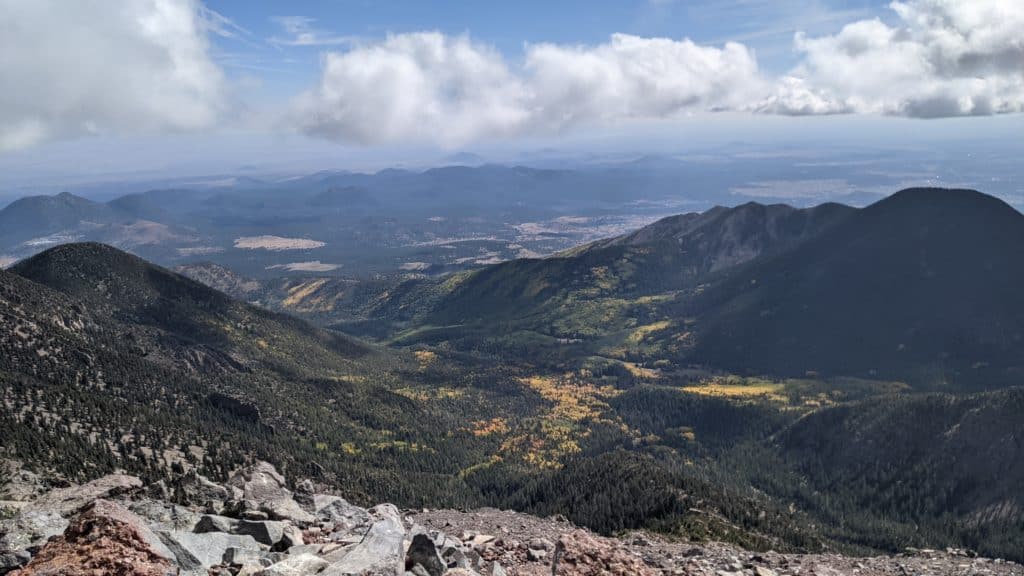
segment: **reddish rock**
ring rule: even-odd
[[[70,523],[64,534],[48,542],[26,567],[10,574],[13,576],[167,576],[177,573],[172,565],[171,554],[152,531],[136,516],[118,504],[104,500],[98,500],[82,510]]]
[[[555,549],[552,572],[553,576],[659,576],[659,572],[645,565],[642,560],[627,550],[622,544],[612,540],[594,537],[581,529],[560,536]]]

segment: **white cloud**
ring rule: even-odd
[[[197,0],[78,0],[71,2],[52,0],[0,0],[0,125],[0,151],[21,148],[51,139],[97,133],[198,129],[214,125],[221,110],[225,90],[222,72],[209,57],[208,33],[229,30],[227,19],[209,22],[205,17],[208,13]]]
[[[289,128],[334,140],[363,143],[415,141],[453,147],[484,138],[543,135],[578,127],[619,127],[635,122],[675,118],[703,111],[729,110],[789,115],[854,114],[900,115],[923,118],[1024,112],[1024,0],[904,0],[890,4],[894,21],[856,20],[830,36],[797,34],[794,45],[800,62],[783,77],[768,77],[760,70],[754,52],[743,44],[699,45],[687,39],[646,38],[618,33],[597,45],[529,44],[513,59],[469,37],[429,32],[390,35],[378,41],[363,41],[317,29],[315,20],[299,16],[278,17],[282,35],[266,40],[272,46],[337,46],[322,55],[321,76],[312,88],[296,98],[286,117]],[[280,71],[258,59],[213,51],[211,35],[254,46],[263,40],[195,0],[0,0],[0,151],[21,148],[49,140],[91,134],[154,132],[218,127],[224,121],[229,91],[220,65],[268,73]],[[760,14],[774,3],[743,0],[729,5]],[[262,129],[262,125],[246,116],[250,128]]]
[[[472,43],[467,37],[448,37],[438,32],[392,35],[382,42],[358,47],[346,53],[329,53],[324,56],[320,86],[300,97],[297,103],[296,120],[303,131],[335,139],[369,143],[417,139],[455,145],[483,135],[499,135],[515,132],[529,120],[528,100],[522,80],[511,73],[500,55],[490,48]]]
[[[679,41],[661,38],[644,38],[616,33],[608,43],[592,47],[580,46],[568,47],[551,44],[529,46],[526,53],[525,74],[531,97],[531,106],[544,125],[562,126],[585,122],[670,117],[690,109],[734,109],[760,94],[761,81],[756,59],[744,45],[729,43],[722,48],[700,46],[687,39]]]
[[[698,45],[686,39],[643,38],[618,33],[601,45],[561,45],[545,43],[526,45],[521,65],[511,65],[493,49],[464,37],[448,37],[438,33],[404,34],[325,55],[320,85],[299,98],[296,117],[301,130],[333,139],[369,143],[413,139],[456,145],[481,137],[552,132],[579,125],[613,125],[635,120],[672,118],[693,111],[734,110],[787,115],[858,114],[897,115],[925,118],[1022,112],[1024,103],[1024,2],[997,0],[908,0],[890,4],[899,22],[893,26],[876,19],[854,21],[834,35],[814,37],[798,34],[794,42],[801,62],[782,78],[765,78],[752,51],[737,42],[718,47]]]
[[[689,110],[737,106],[757,93],[752,89],[760,84],[756,60],[742,44],[728,44],[722,49],[699,46],[688,40],[651,39],[619,34],[599,46],[528,45],[522,67],[512,69],[498,52],[465,36],[453,37],[433,32],[393,35],[378,43],[358,46],[347,52],[325,54],[320,85],[297,100],[296,115],[301,130],[335,139],[367,143],[406,140],[426,140],[453,146],[481,137],[555,131],[573,125],[672,116]]]
[[[755,107],[763,111],[788,114],[831,113],[858,113],[900,115],[925,118],[1024,112],[1024,37],[1019,33],[1024,27],[1024,2],[1001,0],[911,0],[890,4],[899,19],[899,25],[891,26],[879,20],[862,20],[846,25],[838,34],[814,38],[798,35],[795,43],[803,61],[788,77],[781,80],[774,95]]]

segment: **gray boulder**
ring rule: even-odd
[[[278,542],[274,544],[273,549],[282,551],[291,550],[293,547],[305,545],[305,540],[302,531],[294,526],[286,524],[281,538]]]
[[[4,554],[0,554],[0,574],[5,574],[28,563],[31,559],[31,554],[24,550],[13,552]]]
[[[196,533],[223,532],[221,533],[237,533],[236,531],[239,521],[235,519],[227,517],[215,515],[203,515],[195,525],[192,531]]]
[[[214,532],[200,534],[189,532],[160,532],[160,538],[173,553],[180,567],[185,571],[206,570],[213,566],[223,563],[226,552],[230,548],[237,548],[260,551],[260,546],[251,536],[227,534]]]
[[[323,576],[401,576],[404,572],[405,562],[404,543],[405,531],[401,515],[393,505],[385,504],[373,508],[369,512],[374,521],[362,540],[357,544],[345,550],[341,558],[326,568]]]
[[[226,549],[223,558],[223,564],[241,566],[245,565],[252,566],[257,566],[264,568],[281,561],[286,556],[277,552],[270,552],[262,550],[254,550],[246,548],[230,547]]]
[[[235,523],[232,533],[252,536],[257,542],[270,546],[274,546],[280,542],[284,536],[285,529],[289,526],[283,522],[277,521],[258,521],[242,520]]]
[[[40,546],[52,537],[62,534],[68,525],[68,521],[55,510],[43,510],[25,509],[12,518],[0,522],[0,531],[3,535],[0,539],[0,549],[12,552],[17,552]]]
[[[258,510],[267,514],[271,519],[284,520],[305,524],[312,523],[316,520],[314,516],[304,510],[293,498],[291,491],[287,489],[285,480],[272,465],[266,462],[258,462],[252,466],[235,473],[228,481],[228,486],[236,488],[241,491],[242,499],[256,503]]]
[[[474,567],[474,562],[467,554],[467,548],[462,541],[458,539],[441,532],[432,532],[430,536],[438,551],[442,560],[448,568],[470,568]]]
[[[447,569],[447,565],[442,559],[433,541],[425,534],[418,534],[414,536],[406,554],[405,569],[411,571],[418,567],[429,576],[442,576]]]
[[[227,502],[241,498],[241,493],[229,487],[220,485],[193,471],[191,471],[173,480],[168,491],[174,494],[179,504],[196,506],[215,513],[221,513],[224,509]]]
[[[315,494],[313,498],[313,508],[318,519],[322,521],[332,523],[334,527],[334,532],[340,532],[346,534],[364,534],[373,522],[367,510],[351,504],[342,498],[337,496]]]
[[[200,519],[201,515],[187,508],[178,505],[146,498],[141,500],[130,503],[129,508],[132,512],[145,519],[152,529],[159,531],[193,531]]]
[[[282,561],[270,566],[261,572],[258,572],[259,576],[307,576],[321,573],[329,565],[326,561],[312,554],[299,554],[301,555],[290,556]]]

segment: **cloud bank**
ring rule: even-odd
[[[208,28],[202,15],[207,11],[195,0],[76,0],[71,2],[55,0],[0,0],[0,117],[0,151],[22,148],[48,140],[97,133],[203,129],[216,123],[223,105],[224,83],[222,71],[209,57]]]
[[[801,62],[781,78],[769,78],[760,72],[754,53],[742,44],[728,42],[722,48],[698,45],[690,41],[615,34],[607,43],[594,46],[526,45],[521,66],[512,66],[493,50],[464,36],[454,38],[435,33],[393,35],[380,42],[325,56],[320,85],[298,99],[295,118],[303,131],[333,139],[369,143],[414,139],[456,145],[482,137],[553,132],[581,124],[602,125],[640,119],[666,119],[697,111],[730,110],[782,115],[871,114],[931,118],[1023,112],[1024,104],[1024,3],[1001,0],[912,0],[890,4],[897,21],[893,26],[876,19],[851,22],[835,35],[811,38],[799,33],[793,41]]]
[[[465,36],[449,37],[437,32],[392,35],[382,42],[325,55],[320,85],[298,98],[294,118],[303,131],[333,139],[372,143],[405,139],[432,140],[455,146],[481,137],[556,132],[579,124],[610,123],[631,119],[670,117],[696,107],[728,109],[741,106],[746,99],[756,96],[760,82],[756,59],[744,45],[729,43],[723,49],[699,46],[688,40],[651,39],[622,34],[613,35],[608,43],[595,46],[527,45],[523,65],[513,70],[498,52]]]
[[[789,75],[778,82],[775,94],[755,108],[759,111],[786,114],[864,113],[928,118],[1024,112],[1024,2],[1000,0],[917,0],[890,4],[899,19],[899,26],[890,26],[877,19],[860,21],[847,25],[837,35],[814,38],[796,35],[795,46],[802,56],[802,63]]]
[[[755,52],[740,42],[708,47],[685,39],[647,38],[618,33],[599,45],[527,44],[514,60],[467,35],[451,36],[436,32],[398,33],[372,42],[336,35],[312,27],[315,21],[298,16],[276,19],[288,36],[266,40],[278,48],[325,46],[318,81],[281,114],[287,129],[338,141],[368,144],[416,141],[454,147],[479,139],[553,134],[581,126],[600,127],[670,119],[701,112],[726,111],[789,115],[862,114],[931,118],[1024,112],[1024,2],[1001,0],[906,0],[891,3],[888,23],[879,19],[854,21],[832,35],[812,37],[798,34],[793,43],[799,62],[786,74],[774,78],[760,70]],[[194,0],[81,0],[77,2],[0,0],[0,131],[0,150],[20,148],[52,139],[95,133],[201,129],[224,123],[226,80],[211,55],[210,34],[225,35],[227,20]]]

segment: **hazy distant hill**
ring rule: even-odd
[[[295,263],[318,262],[325,275],[363,278],[414,270],[432,274],[478,268],[488,263],[535,255],[547,255],[598,239],[620,235],[670,213],[750,200],[741,194],[724,192],[760,177],[749,163],[732,165],[691,159],[650,157],[639,160],[543,168],[509,165],[444,166],[425,170],[385,170],[372,174],[329,170],[299,177],[226,177],[194,183],[193,189],[183,182],[115,197],[116,185],[109,190],[92,189],[89,197],[113,198],[105,204],[68,196],[26,198],[0,210],[0,260],[24,258],[60,242],[98,241],[131,251],[165,266],[211,261],[258,279],[284,275],[301,278],[307,270]],[[314,250],[290,251],[249,250],[235,247],[236,239],[264,235],[312,239],[323,244]]]
[[[83,223],[106,224],[120,216],[117,211],[104,203],[99,203],[65,192],[52,196],[35,196],[19,199],[0,210],[0,246],[12,245],[69,229],[77,229]]]
[[[136,218],[167,223],[174,222],[195,210],[201,200],[208,195],[195,191],[184,189],[162,189],[138,193],[134,193],[118,197],[106,203],[112,208],[122,213]]]

